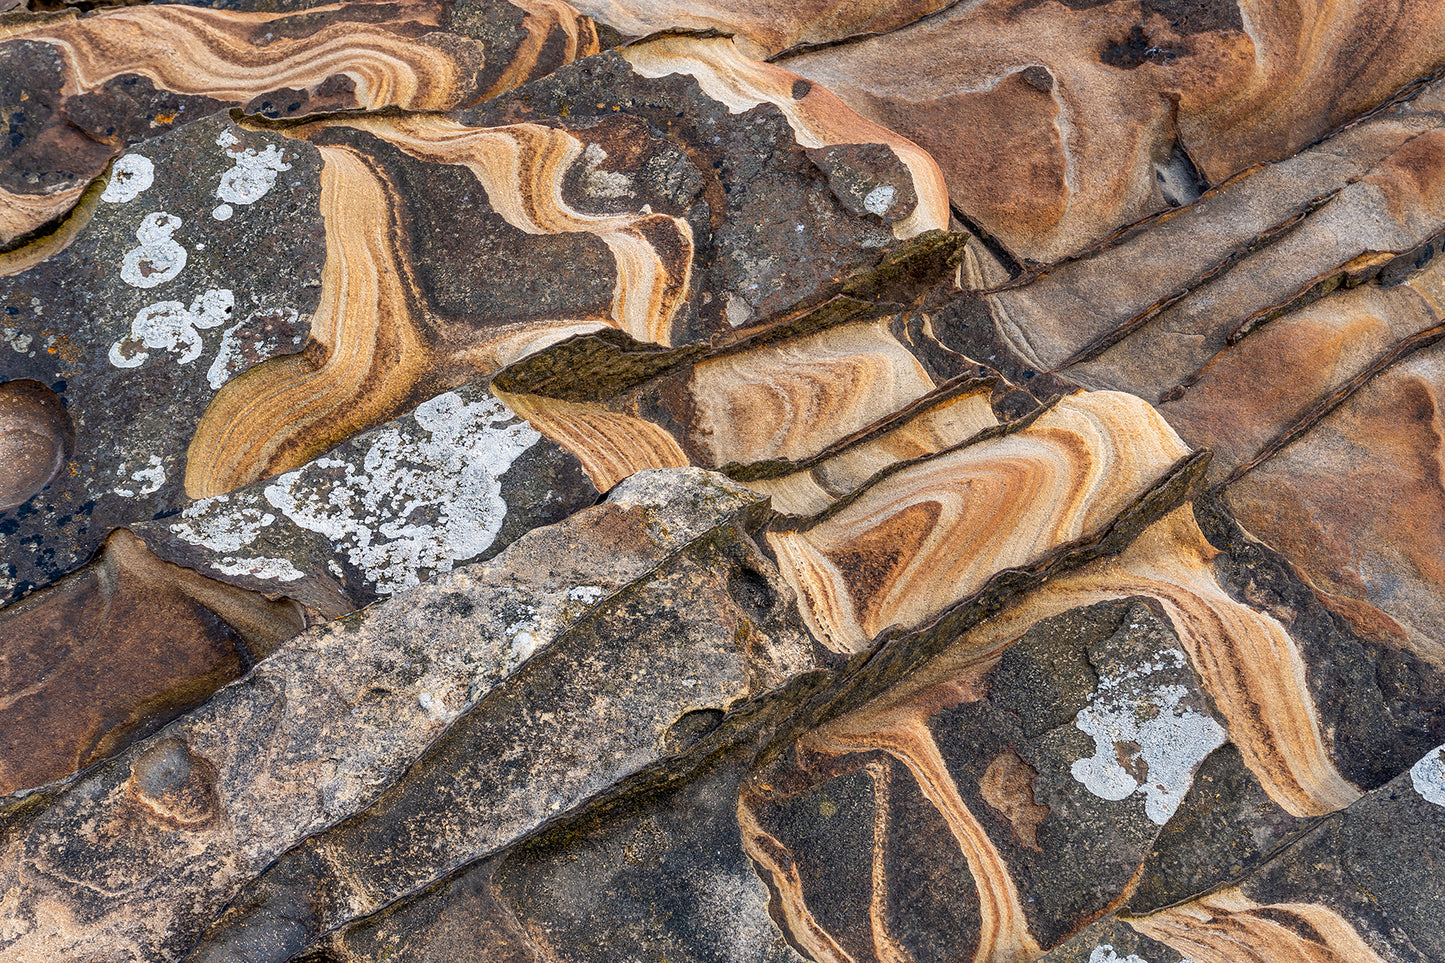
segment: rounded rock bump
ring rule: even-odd
[[[0,512],[23,504],[48,485],[58,474],[73,452],[75,432],[60,396],[43,384],[29,379],[0,383]]]
[[[176,737],[159,741],[142,753],[132,766],[129,787],[130,794],[161,821],[178,828],[198,828],[213,821],[219,812],[219,802],[216,795],[216,770],[208,761],[192,752],[184,740]]]

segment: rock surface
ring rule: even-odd
[[[10,0],[0,21],[0,569],[0,963],[510,961],[1129,963],[1436,963],[1445,957],[1445,504],[1443,407],[1445,22],[1437,5],[1001,1],[868,4],[599,0],[229,0],[121,5]]]

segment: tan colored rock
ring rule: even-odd
[[[1152,409],[1131,396],[1111,393],[1083,393],[1066,398],[1021,429],[917,461],[879,477],[855,495],[797,526],[780,527],[767,535],[784,574],[801,599],[810,629],[834,652],[858,652],[890,624],[914,626],[981,588],[994,573],[1037,560],[1059,546],[1097,533],[1190,451]]]
[[[1048,370],[1119,345],[1107,358],[1117,367],[1127,364],[1129,337],[1137,331],[1146,337],[1152,325],[1184,336],[1151,340],[1157,371],[1139,365],[1120,380],[1171,388],[1224,344],[1225,334],[1252,312],[1276,306],[1279,301],[1238,299],[1238,310],[1206,311],[1204,296],[1185,322],[1174,320],[1176,306],[1183,310],[1196,290],[1232,305],[1237,303],[1231,287],[1213,281],[1249,280],[1251,272],[1234,269],[1277,240],[1290,238],[1291,230],[1332,200],[1338,188],[1364,177],[1417,136],[1441,127],[1439,91],[1432,88],[1415,101],[1343,132],[1320,145],[1215,188],[1187,207],[1165,214],[1089,256],[1055,266],[1041,276],[1013,285],[996,269],[985,276],[964,279],[967,288],[1000,288],[987,301],[1002,337],[1036,369]],[[1363,246],[1350,247],[1358,230],[1377,229],[1384,198],[1372,192],[1375,204],[1355,208],[1365,219],[1334,239],[1322,231],[1312,232],[1334,268],[1360,254]],[[1273,263],[1280,280],[1274,298],[1290,298],[1319,271],[1311,258]],[[1084,370],[1102,380],[1114,369],[1097,364]]]
[[[0,93],[19,119],[0,161],[0,244],[11,242],[64,213],[120,149],[176,123],[231,105],[273,118],[341,110],[373,110],[390,106],[416,110],[444,110],[474,103],[512,88],[565,62],[599,50],[595,26],[559,0],[494,4],[476,38],[470,35],[477,23],[453,23],[453,5],[427,0],[399,0],[356,7],[330,6],[279,13],[210,9],[182,4],[130,7],[32,26],[0,42],[0,56],[23,85]]]
[[[1404,5],[1226,2],[1206,7],[1126,2],[1081,6],[998,0],[960,5],[882,36],[784,58],[787,68],[827,86],[862,114],[903,133],[934,154],[945,171],[953,204],[1019,258],[1045,263],[1078,253],[1136,220],[1196,199],[1196,173],[1212,186],[1259,163],[1282,160],[1437,69],[1445,18],[1428,2]],[[1373,56],[1385,44],[1400,56]]]
[[[1311,903],[1257,904],[1236,887],[1229,887],[1183,906],[1127,921],[1141,933],[1159,941],[1201,963],[1268,963],[1287,960],[1302,963],[1384,963],[1382,959],[1347,920],[1326,906]]]
[[[1230,487],[1230,502],[1246,528],[1291,558],[1359,633],[1404,644],[1440,665],[1438,594],[1441,585],[1437,482],[1433,374],[1410,378],[1405,370],[1430,371],[1431,346],[1445,335],[1439,244],[1445,225],[1445,196],[1440,193],[1441,89],[1434,83],[1414,97],[1286,160],[1253,171],[1096,253],[983,295],[999,338],[1022,364],[1089,386],[1129,391],[1160,404],[1159,411],[1191,446],[1216,451],[1210,481]],[[1369,406],[1368,427],[1353,422]]]
[[[1445,666],[1445,607],[1440,598],[1445,582],[1445,487],[1442,483],[1441,379],[1445,377],[1445,357],[1437,345],[1379,374],[1300,438],[1229,486],[1228,501],[1246,528],[1295,561],[1359,633],[1405,645],[1437,666]]]
[[[613,492],[610,500],[561,524],[531,532],[496,559],[421,585],[399,601],[315,629],[282,645],[240,682],[222,690],[201,708],[65,786],[48,806],[7,837],[0,858],[0,904],[6,907],[3,936],[6,961],[109,961],[121,956],[174,960],[184,953],[239,890],[286,850],[374,803],[423,750],[525,664],[602,608],[625,606],[625,590],[689,547],[756,522],[761,500],[740,487],[696,469],[639,475]],[[718,666],[726,702],[742,700],[768,674],[750,674],[733,648]],[[689,709],[713,705],[688,701],[684,669],[659,714],[663,731]],[[591,761],[574,768],[545,769],[570,781],[574,773],[582,796],[605,785],[590,781]],[[539,820],[555,812],[545,796],[530,795],[525,802]],[[626,713],[609,727],[582,723],[603,738],[627,731]],[[660,732],[632,750],[645,756],[659,752]],[[633,652],[636,673],[650,660],[645,652]]]
[[[916,146],[854,114],[821,88],[795,95],[795,75],[744,59],[727,41],[674,38],[628,48],[625,60],[609,54],[604,66],[626,76],[627,111],[599,111],[590,122],[569,108],[529,123],[497,123],[519,104],[498,104],[470,114],[328,119],[285,131],[317,144],[323,159],[321,204],[327,232],[327,259],[310,350],[257,366],[226,385],[204,414],[187,454],[186,491],[204,498],[297,466],[348,435],[393,417],[444,385],[494,371],[570,337],[616,330],[641,343],[672,347],[763,329],[817,287],[870,264],[869,250],[947,226],[946,202],[936,164]],[[737,130],[763,117],[783,148],[744,184],[730,182],[741,144],[702,140],[700,126]],[[767,207],[773,216],[787,217],[793,234],[711,229],[709,208],[721,194],[752,206],[771,177],[779,190]],[[700,142],[683,139],[682,150],[664,139],[665,126],[684,123],[649,100],[670,101],[681,78],[696,78],[706,93],[688,124]],[[448,197],[461,171],[477,193],[475,217],[452,244],[440,245],[432,231],[441,208],[458,217]],[[849,208],[858,185],[873,184],[862,207]],[[558,256],[566,256],[574,273],[552,276]]]
[[[907,346],[892,329],[899,318],[885,314],[869,320],[849,321],[790,337],[732,346],[601,401],[577,401],[501,391],[499,395],[547,436],[577,455],[600,491],[640,469],[690,464],[731,473],[756,490],[778,497],[777,508],[793,513],[816,511],[891,464],[947,449],[999,423],[989,401],[998,381],[960,376],[940,384],[919,359],[917,346]]]
[[[761,60],[793,46],[833,42],[854,36],[888,32],[947,6],[946,0],[889,0],[867,3],[846,3],[835,0],[811,0],[786,7],[753,0],[667,0],[663,2],[644,2],[640,0],[581,0],[576,6],[591,17],[627,35],[638,37],[660,32],[700,32],[714,30],[734,35],[751,57]]]

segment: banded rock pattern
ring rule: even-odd
[[[1433,5],[1115,2],[817,3],[446,0],[245,0],[48,10],[32,0],[0,21],[0,582],[0,961],[707,961],[1175,963],[1246,960],[1439,961],[1445,679],[1440,442],[1442,20]]]
[[[834,90],[858,111],[911,137],[936,156],[950,181],[950,196],[959,209],[1017,258],[1046,263],[1078,253],[1141,218],[1193,201],[1202,186],[1215,186],[1256,165],[1286,158],[1441,67],[1440,40],[1445,21],[1433,6],[1239,2],[1077,4],[1065,9],[1015,0],[953,5],[938,15],[881,36],[783,58],[787,67]],[[930,71],[919,72],[913,65],[920,49],[933,59]],[[1400,56],[1375,55],[1387,46]],[[972,134],[986,124],[992,136]]]
[[[270,118],[343,110],[373,110],[390,106],[419,110],[443,110],[474,103],[599,49],[595,25],[560,2],[488,4],[482,16],[439,2],[403,0],[395,3],[333,4],[280,13],[209,9],[173,3],[123,8],[57,23],[41,23],[11,31],[0,44],[11,136],[0,160],[0,242],[7,245],[64,214],[119,149],[152,136],[154,132],[232,105]]]

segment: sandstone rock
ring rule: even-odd
[[[460,963],[474,959],[479,943],[495,960],[532,961],[552,957],[599,962],[614,959],[618,948],[689,963],[734,959],[795,963],[802,961],[768,912],[769,895],[742,848],[736,813],[738,785],[746,773],[746,753],[733,753],[670,789],[567,827],[548,830],[497,858],[470,866],[439,885],[338,930],[301,958],[316,963],[356,963],[390,960]]]
[[[53,480],[67,461],[74,443],[74,429],[58,396],[39,382],[22,379],[0,384],[0,457],[5,465],[4,474],[0,476],[0,506],[8,509],[24,503]]]
[[[830,88],[857,111],[906,135],[938,157],[956,207],[1019,258],[1043,263],[1076,254],[1145,216],[1196,200],[1201,184],[1216,185],[1257,164],[1286,158],[1440,68],[1439,41],[1445,22],[1429,5],[1381,8],[1356,3],[1322,12],[1297,4],[1223,2],[1205,5],[1145,2],[1051,5],[997,0],[949,7],[938,15],[885,34],[781,59],[788,69]],[[1389,44],[1400,57],[1372,57],[1377,44]]]
[[[1130,391],[1159,404],[1159,411],[1190,445],[1215,451],[1210,480],[1223,487],[1245,527],[1287,554],[1359,633],[1408,647],[1439,665],[1437,541],[1439,485],[1431,480],[1438,437],[1430,422],[1433,347],[1442,335],[1436,246],[1444,223],[1435,193],[1433,144],[1440,131],[1439,84],[1426,84],[1402,102],[1289,159],[1250,172],[1107,247],[1042,275],[997,287],[983,267],[966,264],[965,283],[984,290],[979,303],[967,296],[944,309],[934,326],[943,342],[965,352],[999,351],[999,369],[1047,396],[1073,383]]]
[[[215,689],[235,679],[307,625],[305,615],[293,601],[270,601],[256,593],[236,589],[155,558],[140,539],[121,529],[108,537],[97,560],[0,613],[0,688],[7,694],[0,712],[3,749],[0,753],[0,794],[8,794],[61,778],[109,756],[205,700]]]
[[[322,359],[294,358],[258,367],[226,386],[211,404],[192,441],[186,488],[195,496],[213,495],[291,467],[328,443],[394,416],[432,392],[429,386],[499,369],[571,336],[618,330],[636,342],[673,347],[764,331],[807,296],[879,261],[877,252],[947,223],[940,180],[931,159],[906,141],[853,115],[823,91],[795,94],[792,74],[746,61],[722,41],[661,41],[590,59],[478,110],[454,114],[320,121],[284,131],[316,144],[321,155],[328,258],[314,330],[329,352]],[[908,216],[890,221],[872,212],[852,213],[805,150],[859,140],[894,159],[885,176],[898,182],[891,204],[915,198]],[[581,273],[556,275],[558,258]],[[373,289],[385,310],[374,311]]]
[[[1271,802],[1232,741],[1250,742],[1250,720],[1221,714],[1216,661],[1208,647],[1238,643],[1273,620],[1228,596],[1232,566],[1246,566],[1271,585],[1262,561],[1237,557],[1186,587],[1128,582],[1118,574],[1154,552],[1188,550],[1191,535],[1175,513],[1123,552],[1051,580],[966,632],[922,669],[838,718],[808,724],[797,742],[759,766],[744,749],[670,777],[663,792],[642,787],[588,815],[566,820],[502,857],[485,858],[432,887],[334,932],[301,958],[309,960],[460,959],[481,938],[503,959],[608,958],[608,940],[631,939],[670,959],[716,959],[719,927],[728,926],[728,943],[766,959],[868,958],[902,951],[922,960],[984,951],[991,960],[1035,957],[1124,898],[1138,915],[1208,887],[1203,882],[1266,866],[1279,846],[1303,838],[1310,825]],[[1180,958],[1112,916],[1054,950],[1058,959],[1124,960],[1130,952]],[[1121,587],[1120,600],[1092,604],[1079,588],[1096,580]],[[767,899],[737,869],[737,847],[746,851],[768,887]],[[1334,917],[1297,906],[1306,920],[1332,927]],[[1227,850],[1197,846],[1204,825]],[[1282,921],[1280,905],[1261,918]]]
[[[870,485],[797,526],[779,527],[767,536],[802,604],[811,629],[834,652],[858,652],[883,629],[897,623],[912,627],[980,588],[995,572],[1032,562],[1063,544],[1095,535],[1189,452],[1157,414],[1130,396],[1101,393],[1071,396],[1015,432],[992,437],[907,464],[875,478]],[[1012,501],[1027,491],[1027,504]]]
[[[38,495],[6,511],[0,525],[0,588],[12,599],[79,566],[114,528],[174,510],[183,502],[187,447],[211,395],[238,372],[269,357],[302,351],[310,334],[324,252],[318,205],[319,156],[309,146],[242,130],[222,114],[168,133],[127,155],[149,174],[130,183],[135,193],[101,199],[89,223],[67,250],[0,283],[5,376],[37,382],[58,394],[75,435],[64,469]],[[244,174],[251,192],[245,204],[220,204],[217,194],[234,171]],[[231,214],[223,222],[215,217],[222,206]]]
[[[687,747],[736,706],[762,696],[813,666],[812,649],[780,580],[736,520],[696,540],[536,655],[490,692],[428,747],[422,757],[365,811],[310,838],[286,854],[240,894],[190,959],[220,962],[244,950],[254,959],[284,960],[323,932],[425,887],[469,861],[491,855],[623,779]],[[700,495],[649,471],[618,487],[606,505],[662,515],[647,521],[655,526],[674,513],[658,511],[664,500]],[[699,474],[697,486],[715,485],[746,506],[740,496]]]
[[[837,322],[815,332],[716,353],[601,401],[573,401],[539,395],[502,392],[502,397],[540,431],[577,455],[594,484],[604,489],[637,469],[691,464],[723,470],[777,499],[776,506],[791,511],[818,510],[891,464],[952,447],[1000,423],[992,403],[998,380],[981,379],[925,367],[916,346],[908,345],[892,330],[899,317]]]
[[[484,808],[492,791],[517,792],[522,807],[493,831],[467,821],[481,853],[606,787],[610,777],[594,766],[643,767],[667,751],[666,733],[689,712],[722,710],[808,666],[810,643],[786,627],[786,602],[768,587],[765,561],[748,559],[746,530],[762,506],[757,497],[717,477],[686,470],[638,477],[614,491],[609,502],[524,537],[496,559],[434,580],[387,605],[314,630],[284,644],[239,683],[222,690],[202,708],[70,783],[47,809],[7,838],[0,884],[12,921],[4,952],[11,959],[107,960],[129,952],[152,958],[180,958],[242,887],[288,849],[334,825],[338,834],[383,830],[391,799],[413,805],[405,789],[385,795],[391,784],[440,778],[436,831],[446,834],[446,805],[463,786],[446,776],[446,746],[486,767],[516,768],[508,754],[474,756],[475,746],[510,730],[524,753],[540,752],[534,789],[478,772],[474,805]],[[653,610],[634,601],[654,581],[660,601],[684,623],[649,622],[659,646],[680,646],[667,664],[654,652],[625,645]],[[551,769],[542,736],[550,731],[561,746],[588,732],[601,741],[566,769]],[[258,940],[291,946],[310,929],[287,902]],[[720,609],[679,610],[665,586],[677,581],[709,584]],[[614,723],[597,727],[584,706],[556,686],[567,679],[613,707]],[[732,599],[727,570],[706,565],[709,552],[729,552],[744,551],[736,579],[754,614]],[[185,799],[186,814],[177,818],[148,786],[155,767],[175,772],[157,784]],[[615,685],[653,672],[658,689],[630,687],[644,702],[616,702]],[[443,733],[436,772],[412,767],[412,759]],[[532,714],[528,701],[545,690],[562,700],[550,714]],[[445,870],[403,858],[414,881],[419,886]],[[342,908],[367,895],[337,893]],[[305,863],[305,847],[280,865]],[[578,672],[603,673],[591,687]],[[243,922],[234,935],[244,943],[251,936]],[[768,622],[783,617],[781,635]],[[462,849],[443,859],[466,859]]]
[[[904,2],[845,4],[830,0],[814,0],[785,9],[752,0],[720,0],[650,3],[633,0],[582,0],[577,8],[628,36],[642,36],[660,32],[684,33],[714,31],[736,35],[759,60],[795,46],[827,43],[896,29],[947,6],[945,0],[911,0]]]
[[[164,521],[143,521],[109,535],[100,560],[0,612],[0,636],[8,647],[6,689],[26,696],[0,713],[13,737],[14,767],[0,784],[6,792],[34,786],[99,760],[196,705],[306,626],[311,621],[339,617],[462,563],[494,556],[523,533],[593,504],[598,495],[569,454],[549,443],[478,385],[433,397],[387,427],[360,435],[297,471],[223,496],[191,503]]]
[[[1151,960],[1171,961],[1182,954],[1199,961],[1298,959],[1330,963],[1334,961],[1433,960],[1445,949],[1436,922],[1440,882],[1432,867],[1440,860],[1441,749],[1432,749],[1405,773],[1311,829],[1274,855],[1263,867],[1193,901],[1151,913],[1123,913],[1094,925],[1043,959],[1053,963],[1120,958],[1099,954],[1098,945],[1108,939]]]
[[[274,11],[214,10],[182,4],[159,4],[98,11],[94,15],[20,28],[0,41],[0,95],[12,120],[11,135],[0,158],[0,195],[7,201],[0,219],[0,243],[8,245],[64,213],[119,150],[152,137],[153,133],[232,105],[268,117],[294,117],[340,110],[374,110],[389,106],[418,110],[442,110],[471,104],[511,88],[570,59],[595,53],[599,42],[592,22],[561,3],[453,3],[403,0],[397,2]],[[143,189],[152,172],[144,163],[136,160],[118,165],[107,191],[111,199]]]
[[[1042,623],[1007,653],[990,676],[991,659],[944,674],[929,673],[876,703],[809,733],[790,752],[787,764],[756,773],[739,800],[743,844],[764,875],[793,944],[811,959],[844,953],[856,957],[902,951],[915,958],[1027,959],[1117,898],[1190,782],[1194,769],[1226,736],[1189,673],[1186,654],[1145,607],[1115,607],[1102,630],[1085,614],[1072,624]],[[1057,682],[1032,690],[1018,681],[1039,682],[1053,674]]]
[[[74,247],[9,282],[10,346],[25,355],[14,372],[60,388],[78,432],[75,472],[46,492],[46,504],[19,508],[43,543],[10,574],[12,596],[76,566],[110,528],[179,507],[179,494],[206,498],[299,467],[351,435],[383,423],[443,390],[578,333],[618,328],[639,341],[673,345],[764,327],[815,289],[878,261],[875,251],[946,223],[936,166],[911,144],[844,111],[823,91],[793,96],[791,74],[746,61],[721,42],[666,42],[629,53],[642,67],[608,54],[483,113],[329,120],[272,132],[244,130],[220,118],[191,125],[135,154],[135,172],[102,204]],[[913,197],[911,213],[897,220],[850,212],[805,150],[869,138],[868,158],[893,157],[894,205]],[[58,333],[47,320],[83,312],[117,318],[114,324]],[[90,431],[99,397],[111,397],[122,433]],[[584,286],[551,276],[558,256],[591,268]],[[787,234],[744,225],[762,207],[789,222]],[[599,83],[620,103],[582,108],[574,98]],[[255,197],[213,205],[235,173]],[[752,137],[772,144],[773,166],[759,168]],[[647,98],[667,100],[694,113],[685,130],[677,116]],[[216,165],[175,166],[201,149]],[[100,268],[107,258],[119,262],[122,286]],[[702,94],[688,72],[700,75],[720,102]],[[827,160],[835,182],[847,150]],[[675,148],[662,133],[671,127],[686,149]],[[139,437],[149,460],[134,464]],[[567,159],[553,183],[548,165]]]
[[[1445,578],[1440,470],[1442,29],[1434,5],[1091,2],[812,4],[517,0],[232,0],[129,6],[0,3],[0,413],[0,963],[28,961],[808,961],[1393,962],[1443,958],[1437,817],[1445,798]]]
[[[298,469],[226,494],[193,502],[168,519],[131,526],[158,555],[228,583],[263,592],[281,592],[332,619],[470,562],[493,556],[528,530],[557,521],[594,503],[599,494],[583,475],[578,462],[519,418],[481,386],[474,384],[433,397],[387,425],[358,435]]]

